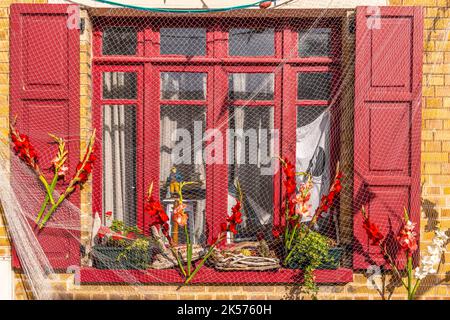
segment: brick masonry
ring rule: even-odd
[[[422,190],[421,249],[426,249],[432,238],[434,232],[429,232],[438,220],[441,229],[450,229],[450,31],[450,0],[390,0],[390,5],[420,5],[424,7],[424,31],[422,129]],[[85,285],[79,286],[74,284],[74,275],[57,274],[52,281],[52,287],[58,298],[65,299],[247,299],[252,300],[309,298],[303,296],[296,286],[263,286],[259,285],[243,286],[192,286],[180,288],[172,285],[129,286]],[[9,4],[14,3],[45,3],[47,0],[2,0],[0,4],[0,140],[5,141],[8,133],[9,102]],[[92,40],[91,23],[86,13],[82,10],[82,16],[86,18],[86,29],[80,38],[81,44],[80,56],[81,66],[81,112],[81,140],[85,141],[89,132],[91,117],[91,104],[92,82],[90,73],[91,67],[91,44]],[[374,290],[368,288],[366,275],[354,273],[353,282],[345,285],[321,285],[318,299],[381,299],[380,295]],[[427,279],[423,289],[419,294],[419,299],[450,299],[450,253],[447,253],[438,275]],[[11,250],[4,219],[0,216],[0,256],[11,256]],[[25,274],[15,273],[16,299],[32,298],[27,288]],[[87,228],[90,215],[91,188],[86,188],[82,195],[82,225]],[[407,296],[402,288],[396,288],[391,298],[396,299],[403,299]],[[342,141],[351,142],[351,136],[343,132]],[[344,39],[343,48],[351,47],[351,39]],[[87,230],[82,229],[82,243],[87,239]],[[343,163],[344,170],[351,168],[351,163]],[[351,234],[351,230],[342,230],[346,235]],[[350,102],[353,97],[347,96],[345,101]],[[352,69],[352,64],[343,67]],[[0,149],[6,146],[2,143]]]

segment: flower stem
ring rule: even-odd
[[[45,210],[50,199],[49,194],[47,193],[44,201],[39,212],[37,217],[35,221],[36,224],[38,224]],[[52,181],[50,187],[50,193],[52,194],[55,188],[58,178],[58,174],[56,170]],[[54,200],[53,203],[54,205]]]
[[[413,300],[414,298],[413,294],[412,279],[412,256],[408,255],[407,262],[407,271],[408,277],[407,282],[408,300]]]
[[[39,180],[41,181],[45,188],[50,201],[54,206],[55,202],[53,198],[52,191],[45,178],[41,173],[39,176]]]
[[[175,257],[176,259],[181,272],[182,272],[182,274],[186,277],[187,275],[182,263],[181,259],[180,259],[178,254],[172,246],[169,246],[171,251],[172,251],[172,253]]]
[[[186,286],[191,281],[196,274],[201,268],[210,256],[212,253],[217,244],[218,243],[223,240],[219,236],[215,243],[213,244],[212,244],[207,253],[200,262],[192,273],[187,278],[184,283]]]
[[[412,299],[410,300],[413,300],[415,296],[417,290],[421,281],[419,278],[418,280],[416,280],[415,284],[411,292],[411,297]]]
[[[187,253],[187,273],[190,277],[191,274],[192,258],[192,245],[190,241],[190,236],[188,231],[187,224],[185,224],[184,228],[186,237]]]
[[[44,217],[40,224],[39,225],[39,229],[42,229],[48,220],[56,210],[59,206],[64,200],[66,197],[64,193],[63,195],[61,195],[57,202],[53,205]]]

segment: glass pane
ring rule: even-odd
[[[172,72],[161,72],[161,100],[205,100],[206,98],[207,74],[205,73]]]
[[[160,109],[160,192],[161,200],[172,220],[173,207],[177,205],[177,193],[178,183],[182,181],[196,182],[195,184],[184,186],[183,191],[184,204],[188,207],[184,210],[188,215],[188,221],[187,225],[190,231],[192,243],[205,243],[206,173],[206,167],[202,157],[204,148],[203,137],[206,126],[206,108],[199,106],[179,106],[163,105]],[[175,221],[171,221],[170,226],[173,239],[179,243],[186,243],[184,228],[177,225]]]
[[[134,72],[103,72],[103,86],[102,95],[103,99],[137,99],[137,74]]]
[[[330,181],[330,116],[329,107],[325,106],[299,106],[297,109],[296,156],[296,171],[301,172],[306,172],[312,174],[313,186],[309,203],[311,206],[311,213],[315,212],[319,204],[321,197],[328,192]],[[298,175],[297,180],[298,184],[306,182],[306,177]],[[311,220],[311,215],[302,217],[304,221]]]
[[[137,32],[135,28],[131,27],[107,27],[103,32],[103,42],[102,55],[136,55],[137,39]]]
[[[229,30],[229,56],[273,56],[275,51],[274,44],[274,29],[246,29],[237,28]]]
[[[274,74],[270,73],[231,73],[229,76],[229,99],[234,100],[273,100],[274,96]]]
[[[236,202],[237,192],[235,186],[238,180],[243,194],[243,221],[238,227],[238,233],[235,239],[244,240],[256,240],[258,233],[265,233],[266,239],[270,237],[272,225],[273,209],[273,163],[275,155],[274,148],[274,134],[273,130],[274,124],[274,107],[239,107],[229,107],[229,145],[228,183],[229,189],[228,201],[229,213]]]
[[[124,221],[126,225],[132,226],[136,225],[136,110],[134,105],[103,105],[103,138],[102,143],[103,153],[103,208],[104,212],[112,211],[114,219]]]
[[[298,73],[298,100],[329,100],[331,93],[331,73],[312,72],[310,73]]]
[[[160,54],[162,55],[171,54],[176,55],[199,56],[206,56],[206,29],[200,28],[160,28]]]
[[[301,57],[328,56],[330,55],[330,47],[331,29],[327,28],[318,28],[316,29],[302,30],[298,32],[298,46],[299,54]]]

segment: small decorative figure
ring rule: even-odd
[[[173,166],[169,175],[166,182],[167,182],[168,188],[168,194],[171,197],[178,194],[179,190],[180,184],[183,180],[183,178],[181,174],[177,172],[177,167]]]

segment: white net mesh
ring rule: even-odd
[[[420,208],[409,199],[419,197],[419,189],[404,181],[381,190],[376,184],[366,188],[358,184],[365,173],[354,171],[354,164],[365,165],[376,171],[379,179],[395,179],[400,173],[411,179],[420,145],[412,142],[413,127],[421,109],[412,106],[421,96],[411,96],[408,103],[398,102],[390,112],[383,112],[384,105],[375,101],[370,108],[371,118],[354,116],[354,69],[355,57],[354,12],[338,10],[305,11],[285,10],[243,10],[212,14],[145,13],[131,9],[97,11],[84,8],[82,43],[81,76],[87,75],[87,83],[81,82],[80,134],[68,133],[66,114],[36,114],[24,112],[18,115],[16,126],[37,150],[41,170],[49,185],[54,177],[54,160],[58,147],[48,133],[64,138],[69,155],[65,163],[69,172],[57,182],[52,198],[56,201],[65,193],[77,171],[89,176],[91,171],[82,160],[77,168],[79,149],[83,157],[90,134],[96,129],[92,177],[63,201],[40,230],[35,221],[47,192],[33,170],[13,152],[4,151],[0,188],[0,196],[16,252],[36,298],[56,298],[49,284],[54,273],[67,273],[82,270],[88,283],[127,283],[132,290],[141,291],[145,283],[182,283],[187,279],[193,283],[225,283],[235,286],[250,282],[295,283],[307,282],[309,290],[316,291],[309,271],[332,270],[326,283],[338,282],[344,274],[363,265],[388,265],[366,235],[355,239],[355,228],[364,231],[360,208],[366,205],[371,221],[377,224],[384,236],[385,247],[402,268],[406,260],[396,237],[403,225],[403,206],[417,223]],[[379,66],[364,65],[358,72],[401,74],[410,66],[396,63],[397,56],[378,57]],[[369,155],[352,151],[358,136],[370,135]],[[43,55],[43,78],[54,80],[61,75],[51,71],[52,55]],[[289,170],[281,156],[295,166],[294,189],[289,192]],[[44,24],[44,30],[27,30],[39,40],[39,34],[53,34]],[[67,45],[56,33],[52,42],[55,47]],[[396,39],[384,39],[380,46],[395,44]],[[400,25],[384,36],[396,37]],[[341,186],[336,184],[336,172],[342,172]],[[375,79],[375,86],[383,86],[383,79]],[[53,205],[49,200],[43,214],[48,212]],[[152,184],[152,200],[146,193]],[[53,99],[44,97],[45,103]]]

